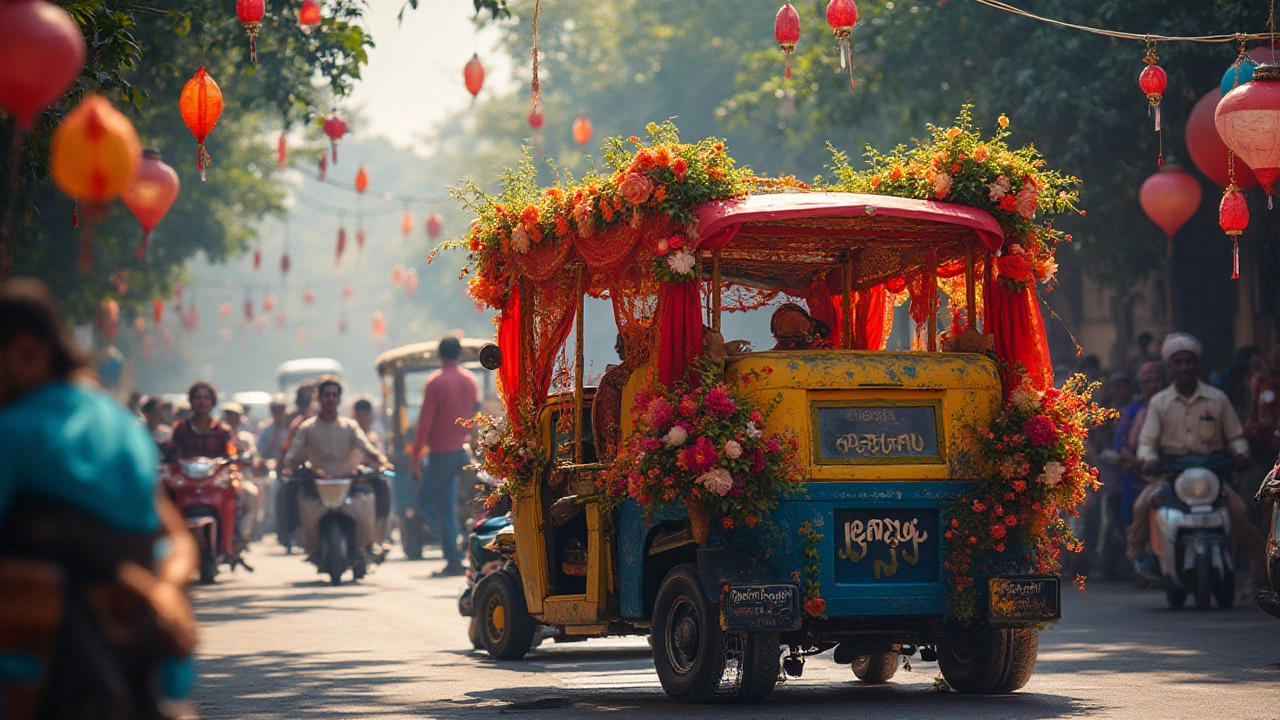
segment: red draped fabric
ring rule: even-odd
[[[1052,368],[1043,320],[1034,292],[1030,287],[1016,289],[1006,282],[994,282],[992,286],[986,321],[991,324],[996,354],[1002,365],[1001,370],[1006,394],[1017,388],[1019,370],[1025,370],[1029,381],[1038,390],[1043,391],[1053,385]]]
[[[500,314],[497,335],[497,342],[502,353],[502,363],[498,371],[498,385],[508,416],[515,416],[516,400],[520,395],[520,362],[521,346],[520,339],[521,317],[521,305],[519,287],[512,287],[510,298]]]
[[[814,318],[827,324],[832,332],[828,339],[835,348],[841,345],[840,333],[841,329],[842,301],[841,296],[832,294],[825,281],[820,280],[813,283],[804,296],[809,314]]]
[[[880,284],[855,293],[854,315],[852,347],[859,350],[883,350],[885,337],[884,327],[888,297],[884,284]]]
[[[667,386],[684,378],[694,360],[701,355],[703,350],[701,306],[699,282],[663,283],[659,293],[659,380],[662,385]]]

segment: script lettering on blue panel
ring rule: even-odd
[[[816,462],[821,463],[862,463],[914,461],[921,462],[941,462],[939,446],[937,406],[933,404],[899,405],[869,405],[817,404],[814,409],[814,421],[819,441]]]
[[[940,556],[938,509],[903,509],[867,508],[835,511],[835,579],[838,584],[887,583],[932,583],[938,581]]]

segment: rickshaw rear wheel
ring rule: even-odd
[[[864,682],[874,684],[885,683],[895,675],[899,665],[899,653],[895,651],[857,657],[851,665],[853,672],[858,679]]]
[[[939,667],[944,678],[951,687],[963,694],[1003,694],[1013,692],[1023,687],[1033,674],[1038,650],[1038,631],[1032,628],[997,628],[981,626],[975,629],[940,638],[937,646]]]
[[[715,612],[704,594],[695,565],[685,563],[672,569],[663,580],[656,597],[651,628],[654,664],[663,689],[672,700],[684,703],[704,703],[713,699],[719,687],[726,660],[725,638]]]
[[[484,648],[496,660],[521,660],[532,647],[536,628],[533,619],[529,614],[522,590],[516,579],[509,572],[495,572],[484,578],[476,588],[475,612]]]
[[[733,699],[737,702],[746,703],[757,703],[765,701],[775,688],[780,674],[781,652],[778,633],[756,633],[743,635],[740,671],[737,691]]]

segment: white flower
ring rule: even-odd
[[[1009,179],[1002,175],[997,178],[995,182],[987,185],[990,191],[989,195],[989,199],[996,201],[1005,196],[1008,192],[1010,188],[1010,184]]]
[[[677,425],[671,428],[666,435],[664,440],[668,447],[678,447],[684,445],[688,438],[688,432],[682,427]]]
[[[695,264],[695,258],[689,253],[680,250],[667,257],[667,263],[672,272],[678,275],[690,275]]]
[[[1021,385],[1011,394],[1010,399],[1013,406],[1025,411],[1029,411],[1035,408],[1038,404],[1040,400],[1040,393],[1026,383]]]
[[[722,468],[715,468],[700,476],[697,480],[698,483],[703,485],[707,490],[721,496],[725,495],[732,489],[733,483],[732,477],[728,471]]]
[[[953,180],[949,173],[938,173],[935,179],[934,186],[934,193],[937,198],[941,199],[945,199],[949,193]]]
[[[737,459],[742,455],[743,449],[741,445],[736,440],[728,440],[724,446],[724,451],[727,456],[733,459]]]
[[[523,227],[518,227],[512,232],[511,246],[517,253],[524,254],[529,250],[531,237]]]
[[[483,440],[486,445],[490,447],[495,447],[499,445],[500,441],[500,436],[498,432],[494,430],[490,430],[483,435]]]
[[[1063,480],[1063,476],[1066,470],[1065,466],[1061,463],[1057,461],[1051,461],[1045,464],[1042,474],[1038,478],[1039,481],[1049,487],[1057,487]]]
[[[754,438],[758,438],[762,437],[762,431],[756,427],[755,422],[749,422],[747,426],[747,433],[750,437]]]

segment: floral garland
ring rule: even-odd
[[[761,408],[734,386],[723,383],[717,368],[701,360],[696,366],[698,382],[692,385],[683,382],[668,389],[650,388],[636,393],[634,411],[636,430],[619,453],[614,465],[600,476],[600,486],[614,498],[632,497],[650,514],[660,508],[692,503],[703,505],[722,529],[729,530],[737,527],[756,528],[777,506],[781,497],[799,489],[802,478],[796,455],[798,444],[794,438],[766,433],[761,429],[774,404]],[[754,373],[737,376],[744,387],[757,379]]]
[[[1090,430],[1115,417],[1116,411],[1100,407],[1090,399],[1095,388],[1082,375],[1074,375],[1061,390],[1051,388],[1041,395],[1024,382],[1010,396],[996,420],[969,429],[975,455],[988,472],[948,510],[949,522],[945,535],[949,550],[944,564],[952,590],[951,604],[958,618],[971,618],[976,610],[973,576],[975,559],[982,558],[983,571],[1010,564],[1044,573],[1059,571],[1061,550],[1077,551],[1082,547],[1063,517],[1064,512],[1075,516],[1088,491],[1100,488],[1096,469],[1084,462],[1084,441]]]
[[[1051,222],[1036,222],[1037,214],[1052,216],[1077,211],[1079,179],[1045,168],[1046,162],[1033,145],[1011,150],[1005,141],[1009,134],[1009,119],[1001,114],[995,135],[984,139],[972,123],[972,106],[966,104],[952,127],[930,126],[931,138],[910,149],[901,145],[886,154],[867,148],[868,170],[854,170],[845,154],[831,147],[837,190],[948,202],[985,210],[998,220],[1006,236],[1006,251],[996,264],[1000,279],[1027,287],[1034,279],[1049,285],[1054,279],[1058,268],[1053,256],[1058,242],[1070,242],[1073,237],[1055,228]]]
[[[799,527],[797,533],[803,542],[802,557],[804,577],[803,582],[803,611],[811,617],[819,619],[825,618],[825,599],[821,597],[820,564],[821,553],[820,546],[825,536],[815,531],[811,521],[805,521]]]
[[[461,424],[467,427],[477,427],[480,452],[480,467],[482,471],[503,481],[498,491],[489,496],[490,506],[501,496],[515,497],[518,492],[532,482],[541,460],[541,449],[537,441],[537,428],[529,424],[498,419],[490,415],[478,414],[474,418]]]

